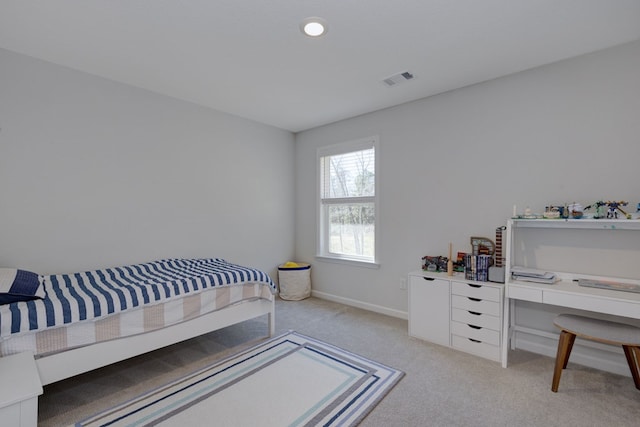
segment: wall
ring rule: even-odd
[[[629,44],[534,69],[300,133],[296,137],[296,253],[299,260],[313,263],[312,280],[314,290],[318,295],[402,317],[406,316],[407,294],[399,285],[408,272],[419,269],[422,255],[447,255],[448,242],[453,242],[454,251],[469,251],[469,236],[495,237],[495,227],[505,224],[515,204],[521,212],[527,206],[540,213],[546,205],[577,201],[586,204],[603,199],[628,200],[633,211],[640,198],[637,169],[640,150],[640,41]],[[380,135],[380,171],[380,269],[371,269],[328,263],[315,259],[316,237],[316,148],[369,136]],[[640,277],[640,269],[636,264],[634,275]]]
[[[277,265],[293,256],[294,189],[293,185],[294,135],[288,132],[6,51],[0,51],[0,265],[27,268],[43,273],[71,272],[170,257],[222,257],[232,262],[259,267],[277,275]]]

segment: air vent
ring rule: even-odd
[[[392,87],[405,82],[414,78],[414,75],[407,71],[399,73],[398,73],[387,78],[385,78],[382,82],[389,87]]]

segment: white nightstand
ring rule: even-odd
[[[32,353],[25,352],[0,358],[0,418],[2,425],[25,427],[36,427],[38,414],[37,405],[38,396],[42,394],[43,390],[37,368]]]

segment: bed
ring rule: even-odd
[[[274,334],[274,314],[276,286],[267,274],[259,270],[230,263],[220,258],[204,259],[168,259],[133,265],[69,274],[43,276],[21,270],[0,269],[0,356],[26,352],[33,352],[42,384],[48,384],[234,324],[267,315],[269,336]],[[13,289],[5,284],[13,282]],[[2,289],[3,274],[5,285]]]

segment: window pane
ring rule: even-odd
[[[329,252],[342,255],[373,258],[374,252],[375,212],[373,203],[360,203],[358,204],[344,204],[328,205],[327,209],[329,217],[328,225],[329,239]]]
[[[328,181],[325,179],[323,187],[323,198],[335,198],[373,196],[375,195],[375,160],[374,148],[364,150],[337,155],[328,156],[323,159],[323,163],[328,162],[328,177]]]

